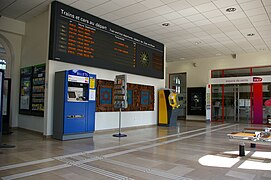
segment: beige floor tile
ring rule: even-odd
[[[36,170],[41,170],[68,163],[73,166],[29,176],[21,179],[55,179],[84,180],[88,179],[101,180],[107,180],[112,176],[126,177],[139,180],[147,180],[151,179],[156,180],[172,179],[182,176],[196,180],[209,179],[270,179],[270,172],[261,170],[240,170],[238,167],[251,157],[244,157],[237,163],[231,167],[225,168],[203,166],[197,161],[202,157],[206,155],[215,155],[229,158],[233,158],[233,155],[227,156],[226,151],[238,151],[238,143],[228,141],[226,134],[235,131],[241,130],[245,127],[250,127],[251,125],[240,124],[225,128],[227,124],[214,123],[210,124],[201,122],[180,121],[177,127],[160,127],[152,126],[140,128],[127,129],[123,132],[129,136],[125,138],[115,138],[111,136],[116,132],[103,132],[95,133],[93,138],[82,139],[67,141],[60,141],[52,139],[44,139],[41,135],[23,130],[14,130],[14,133],[8,136],[3,136],[4,143],[17,145],[15,149],[0,149],[0,167],[44,159],[49,158],[56,158],[53,161],[14,168],[7,170],[0,170],[0,177],[3,177]],[[255,150],[246,145],[246,150],[253,152],[256,151],[270,152],[270,146],[258,145]],[[83,160],[87,160],[86,164],[88,169],[81,168]],[[62,159],[64,155],[71,155],[71,157]],[[72,155],[75,153],[80,153],[80,155]],[[71,162],[79,164],[71,164]]]

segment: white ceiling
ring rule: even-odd
[[[205,58],[219,56],[266,51],[271,51],[271,0],[58,0],[71,6],[92,14],[146,36],[165,44],[167,48],[167,61],[180,61],[198,58]],[[45,11],[52,0],[0,0],[0,14],[4,16],[23,21],[27,21]],[[231,13],[225,11],[228,7],[233,7],[237,9],[235,12]],[[166,22],[171,24],[167,27],[160,25]],[[250,37],[246,35],[253,32],[255,36]]]

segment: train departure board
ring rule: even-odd
[[[163,79],[164,77],[164,45],[158,42],[109,22],[56,1],[53,1],[51,8],[51,25],[50,36],[49,59],[52,60],[106,69],[141,75]]]

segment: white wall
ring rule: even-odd
[[[199,59],[184,61],[173,62],[167,63],[166,72],[167,70],[167,86],[168,84],[168,74],[173,73],[187,72],[187,87],[206,87],[206,84],[208,84],[210,76],[210,71],[216,69],[221,69],[238,68],[243,67],[262,66],[271,65],[271,52],[260,52],[258,53],[254,53],[237,55],[237,59],[234,59],[230,56],[224,57],[219,57]],[[187,116],[187,119],[203,120],[206,117],[198,116]],[[196,63],[196,67],[193,66],[193,63]]]
[[[45,135],[52,135],[53,119],[53,103],[54,81],[54,76],[55,72],[64,70],[73,69],[81,69],[93,74],[97,74],[97,79],[114,80],[116,75],[124,74],[125,73],[96,68],[88,67],[66,63],[59,62],[55,61],[49,61],[49,66],[48,89],[48,95],[47,118],[46,116],[47,122],[47,131]],[[154,111],[122,112],[122,127],[127,127],[157,124],[157,90],[164,87],[165,83],[163,79],[152,78],[130,74],[126,73],[128,77],[127,78],[129,83],[134,83],[138,84],[151,85],[155,87],[154,92],[155,90],[155,106]],[[95,125],[95,130],[99,130],[108,129],[118,128],[118,112],[96,112]]]
[[[32,19],[26,23],[25,35],[23,38],[22,46],[21,63],[21,67],[26,67],[44,63],[46,63],[48,54],[47,52],[48,28],[48,21],[49,15],[48,11]],[[43,132],[44,130],[44,117],[31,116],[27,115],[23,115],[19,114],[18,119],[18,123],[19,127],[32,130],[34,131]]]
[[[20,81],[19,79],[20,73],[19,75],[20,70],[21,52],[22,36],[24,35],[25,31],[25,23],[15,20],[8,18],[2,16],[0,19],[0,35],[5,38],[4,39],[9,47],[11,51],[11,69],[9,77],[12,79],[11,92],[11,109],[10,124],[13,128],[18,126],[18,111],[19,105],[18,107],[19,101],[19,85]]]
[[[72,64],[53,61],[48,61],[48,46],[49,24],[49,13],[48,11],[32,19],[25,24],[25,29],[20,27],[18,29],[14,24],[17,20],[8,21],[9,23],[5,30],[6,31],[10,29],[14,33],[25,33],[24,38],[20,37],[18,40],[14,40],[10,37],[14,43],[14,47],[16,54],[16,58],[18,58],[15,63],[16,67],[14,72],[16,76],[13,87],[17,91],[14,91],[14,98],[12,99],[14,120],[13,126],[19,126],[19,127],[36,131],[41,132],[45,135],[52,135],[53,119],[53,102],[54,76],[55,72],[70,69],[81,69],[91,73],[96,74],[98,79],[114,80],[115,75],[124,74],[120,72],[113,71],[96,68],[81,66]],[[20,68],[34,65],[43,63],[46,63],[46,67],[45,104],[45,118],[18,114],[19,104],[19,76]],[[156,93],[159,88],[164,88],[165,84],[164,80],[129,74],[128,75],[128,82],[138,84],[151,85],[155,87],[155,106],[154,111],[126,112],[122,112],[122,127],[127,127],[156,124],[157,122],[157,95]],[[97,130],[118,128],[118,112],[96,112],[96,118],[95,129]]]
[[[25,33],[22,44],[21,67],[25,67],[39,64],[46,63],[47,57],[47,41],[49,33],[48,32],[48,21],[49,15],[48,11],[32,19],[26,23]]]
[[[3,31],[10,33],[21,35],[24,35],[25,33],[25,23],[17,20],[2,16],[0,18],[0,30]]]
[[[110,80],[114,80],[116,75],[124,74],[124,73],[97,68],[83,66],[72,64],[55,61],[49,60],[46,65],[46,84],[45,89],[46,93],[45,112],[44,135],[53,135],[53,114],[54,106],[53,102],[54,94],[54,82],[55,72],[60,71],[72,69],[80,69],[96,75],[98,79]],[[154,104],[154,111],[124,112],[122,114],[122,127],[127,127],[157,124],[157,104],[158,98],[156,93],[158,89],[165,87],[165,79],[160,79],[152,78],[130,74],[125,73],[128,77],[127,78],[129,83],[141,84],[154,86],[154,95],[155,99]],[[95,112],[95,130],[99,130],[110,129],[118,128],[118,122],[119,118],[118,116],[118,112]],[[164,53],[164,59],[166,59],[166,53]],[[163,51],[166,52],[166,47]],[[165,67],[164,70],[165,73]]]

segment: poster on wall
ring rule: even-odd
[[[45,84],[45,64],[41,64],[39,65],[33,66],[32,84],[32,88],[31,101],[32,114],[35,113],[38,115],[43,115],[44,109],[44,102]]]
[[[25,67],[27,68],[22,68],[21,71],[20,89],[20,113],[22,112],[26,112],[30,111],[30,103],[31,89],[32,71],[32,67]]]
[[[206,103],[205,101],[206,93],[206,88],[204,87],[198,87],[194,88],[189,88],[187,89],[188,97],[188,110],[187,114],[190,115],[206,115],[205,107]]]
[[[127,83],[127,108],[121,110],[126,111],[154,111],[154,86],[143,85],[137,84]],[[112,92],[116,92],[114,88],[114,81],[105,80],[97,79],[97,92],[96,97],[97,101],[96,102],[96,112],[108,112],[119,111],[119,109],[114,108],[114,102],[113,100],[117,98],[115,96],[116,94]],[[122,90],[121,93],[123,92]],[[118,96],[117,99],[119,98]]]
[[[190,109],[193,111],[201,111],[203,107],[203,103],[202,105],[203,101],[202,98],[203,96],[201,92],[193,92],[195,93],[191,93],[191,105]]]
[[[21,68],[20,79],[20,99],[19,113],[22,114],[38,116],[43,116],[44,114],[44,105],[45,83],[45,64],[39,64],[41,65],[30,66],[32,67]]]

